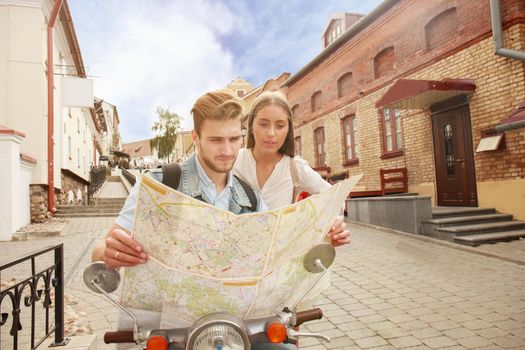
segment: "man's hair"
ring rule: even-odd
[[[248,129],[247,148],[253,148],[255,144],[255,141],[253,133],[253,122],[259,110],[266,106],[271,105],[277,106],[282,108],[288,117],[288,123],[289,129],[287,135],[283,144],[279,150],[280,153],[285,154],[293,158],[295,154],[294,134],[293,132],[292,111],[286,97],[282,92],[275,90],[271,91],[266,91],[260,94],[255,100],[248,114]]]
[[[237,119],[242,120],[244,109],[241,101],[232,94],[223,90],[208,92],[197,99],[191,111],[193,118],[195,131],[199,136],[204,120],[222,120]]]

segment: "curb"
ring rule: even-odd
[[[20,232],[15,232],[12,237],[11,241],[26,241],[34,239],[46,238],[59,236],[61,232],[61,230],[55,231],[57,230],[53,231],[42,231]]]
[[[350,220],[345,217],[345,222],[349,223],[353,225],[360,226],[377,230],[383,232],[390,233],[409,238],[433,244],[442,246],[453,249],[476,254],[497,259],[508,262],[520,265],[525,266],[525,260],[521,260],[510,258],[506,256],[499,254],[495,252],[491,252],[481,251],[475,248],[461,245],[449,242],[426,236],[420,235],[416,235],[401,231],[389,228],[378,226],[371,224]]]

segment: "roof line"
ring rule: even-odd
[[[385,13],[400,0],[384,0],[381,4],[358,21],[327,47],[313,59],[302,68],[294,75],[281,84],[281,88],[287,86],[295,82],[308,73],[313,68],[338,49],[371,24],[379,17]]]

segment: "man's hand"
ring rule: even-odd
[[[127,231],[121,227],[115,224],[110,229],[105,239],[105,241],[95,248],[92,255],[92,260],[102,260],[110,267],[134,266],[143,263],[145,263],[148,257],[140,243],[133,239]]]
[[[331,238],[331,243],[333,247],[337,247],[346,244],[351,243],[350,232],[344,228],[346,228],[346,224],[344,222],[344,216],[338,216],[335,221],[327,235],[328,238]]]

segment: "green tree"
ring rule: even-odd
[[[177,136],[182,118],[177,114],[161,107],[157,106],[156,112],[158,116],[158,120],[153,124],[152,131],[157,135],[152,139],[150,141],[150,146],[152,150],[157,150],[159,159],[165,159],[169,162],[171,161],[170,156],[172,154],[176,144]]]

